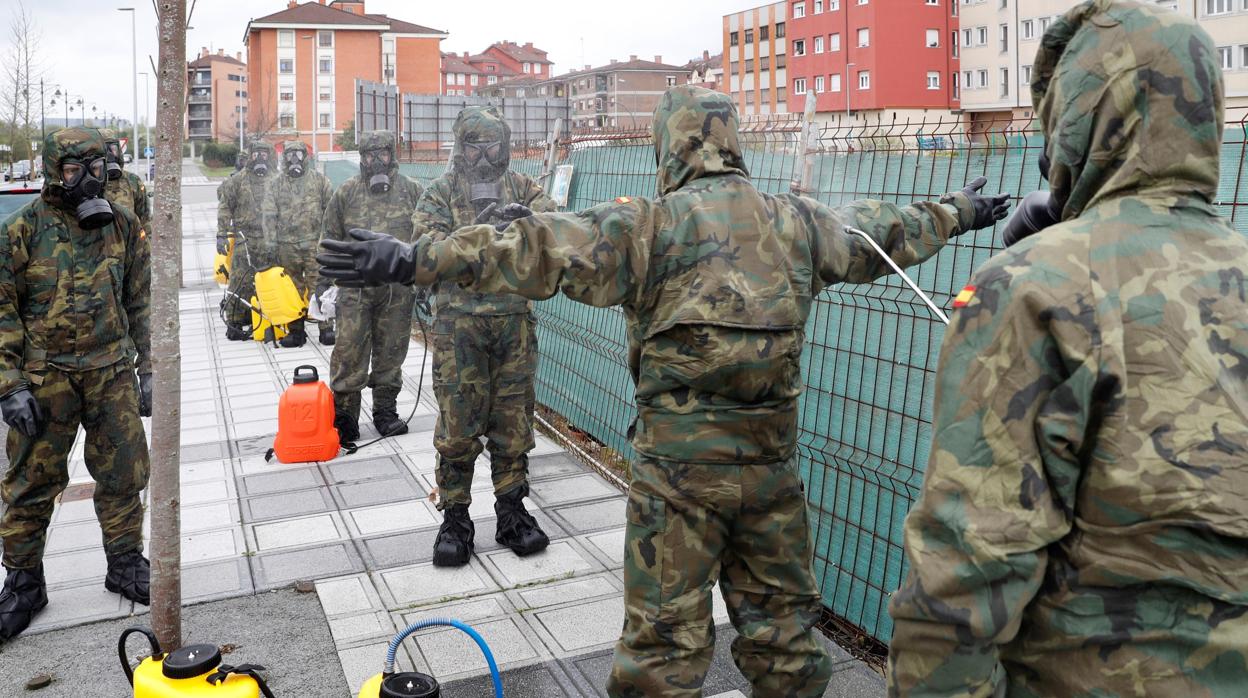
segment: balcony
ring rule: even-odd
[[[188,131],[189,137],[194,138],[211,138],[212,134],[211,128],[190,128]]]
[[[188,104],[211,104],[212,100],[211,93],[196,94],[192,93],[188,98]]]

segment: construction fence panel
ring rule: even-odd
[[[356,78],[355,82],[356,108],[355,122],[357,143],[361,132],[380,130],[394,132],[398,137],[400,124],[399,119],[399,95],[397,87]]]
[[[454,138],[453,126],[457,116],[465,107],[493,105],[500,108],[512,131],[512,142],[527,147],[539,147],[547,142],[557,120],[567,120],[570,114],[570,104],[566,98],[497,98],[478,96],[458,96],[415,94],[403,94],[402,134],[404,146],[404,158],[410,161],[447,159]]]

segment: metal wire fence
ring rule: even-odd
[[[872,284],[831,287],[817,298],[807,327],[803,366],[807,389],[802,397],[798,456],[810,504],[816,575],[830,612],[884,643],[891,634],[887,599],[903,580],[902,523],[920,488],[929,449],[934,368],[944,326],[900,279],[886,278]],[[742,144],[753,181],[760,190],[772,193],[797,191],[833,206],[866,197],[904,205],[958,189],[977,176],[987,176],[989,191],[1009,191],[1018,197],[1043,185],[1036,163],[1045,143],[1032,121],[978,122],[972,130],[959,120],[816,127],[787,116],[744,122]],[[560,296],[536,305],[540,351],[538,400],[621,455],[632,456],[626,433],[635,413],[623,314],[617,309],[590,309]],[[575,166],[567,208],[573,211],[621,196],[654,196],[655,155],[649,133],[595,133],[561,138],[552,159],[522,149],[512,167],[540,179],[561,163]],[[996,229],[963,236],[910,274],[922,289],[946,310],[974,270],[1001,247]],[[1230,113],[1223,145],[1221,184],[1215,204],[1237,229],[1248,235],[1248,111]],[[404,171],[426,182],[442,171],[443,163],[404,164]]]

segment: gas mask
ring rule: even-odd
[[[371,193],[380,195],[388,192],[391,185],[389,173],[393,162],[393,154],[388,148],[362,151],[361,156],[360,167],[361,175],[367,182]]]
[[[269,156],[266,151],[255,151],[249,154],[248,167],[255,176],[262,177],[266,177],[268,170],[268,162]]]
[[[282,156],[286,173],[289,177],[296,178],[301,177],[305,170],[305,165],[306,153],[302,150],[295,149],[286,151]]]
[[[106,143],[106,167],[108,180],[115,180],[121,177],[123,172],[121,151],[119,141],[110,141]]]
[[[102,197],[106,181],[106,157],[95,157],[88,160],[70,159],[63,160],[60,167],[66,202],[75,206],[78,223],[82,228],[90,230],[104,227],[113,220],[113,211],[107,200]]]
[[[461,153],[467,169],[470,190],[469,195],[470,201],[478,213],[493,203],[498,203],[502,198],[502,188],[501,177],[506,172],[509,162],[509,154],[501,141],[488,141],[490,142],[461,143]]]

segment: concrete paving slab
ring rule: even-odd
[[[498,591],[499,587],[478,560],[472,559],[467,566],[456,568],[445,568],[435,567],[430,563],[384,571],[379,574],[378,590],[387,608],[393,610],[405,607],[414,607],[446,602]]]
[[[382,673],[388,642],[379,642],[343,650],[337,653],[346,682],[351,688],[348,695],[355,695],[364,682],[373,676]],[[427,667],[416,667],[409,654],[407,646],[401,646],[396,656],[396,671],[412,671]],[[321,695],[312,693],[307,695]]]
[[[181,530],[185,533],[194,533],[238,526],[240,521],[236,503],[230,501],[225,501],[190,507],[183,507],[181,511]]]
[[[274,473],[258,475],[249,475],[239,478],[239,494],[248,497],[267,494],[287,492],[300,489],[313,488],[326,485],[317,467],[293,467],[288,469]]]
[[[587,474],[532,483],[531,490],[533,498],[545,506],[557,505],[569,502],[602,498],[619,495],[619,491],[594,474]]]
[[[179,468],[179,475],[181,483],[191,483],[216,480],[232,479],[233,473],[229,460],[221,459],[196,462],[181,461]]]
[[[311,580],[345,575],[363,570],[363,565],[350,542],[340,541],[327,545],[298,549],[263,553],[251,558],[253,578],[258,591],[283,586],[298,580]]]
[[[352,536],[361,538],[400,531],[439,526],[441,517],[427,501],[417,500],[349,510],[344,512],[344,517]]]
[[[626,498],[621,495],[610,498],[589,502],[548,508],[547,511],[569,531],[578,534],[588,533],[616,528],[625,524],[625,512]]]
[[[184,442],[181,448],[181,459],[183,463],[227,458],[230,454],[223,438],[222,440],[193,445],[189,445]]]
[[[380,480],[374,480],[333,486],[331,490],[337,503],[343,508],[353,508],[397,502],[409,502],[426,497],[427,491],[405,476]]]
[[[487,668],[487,663],[479,648],[469,636],[458,629],[451,628],[429,634],[415,636],[415,643],[435,676],[450,681],[459,676],[475,674]],[[500,669],[505,669],[546,659],[544,649],[536,648],[513,619],[503,619],[491,622],[475,624],[474,628],[482,637],[490,648]]]
[[[181,585],[184,604],[237,596],[253,593],[253,587],[249,569],[245,559],[239,558],[196,565],[184,565],[181,572]]]
[[[246,523],[260,522],[326,512],[337,509],[327,487],[314,488],[259,496],[241,499],[240,503],[244,519]]]
[[[396,629],[388,614],[384,611],[370,611],[363,614],[343,616],[329,620],[330,631],[338,647],[344,648],[353,643],[358,643],[362,640],[373,639],[381,639],[388,640],[395,634]]]
[[[544,664],[524,667],[505,671],[501,676],[504,693],[508,698],[542,698],[563,697],[568,698],[582,695],[565,675],[558,663],[548,662]],[[492,695],[493,687],[491,678],[487,675],[441,683],[440,694],[443,698],[475,698]]]
[[[48,606],[36,616],[23,637],[43,632],[103,619],[122,617],[131,614],[133,604],[119,595],[108,591],[103,587],[102,576],[99,582],[58,589],[50,589],[48,593]],[[13,660],[9,656],[9,645],[5,646],[5,661],[0,661],[0,668]],[[112,658],[116,661],[115,651]]]
[[[610,597],[538,610],[530,615],[532,622],[554,641],[558,649],[557,656],[566,656],[592,650],[613,647],[620,637],[620,628],[624,618],[623,596],[615,595]]]
[[[321,580],[316,583],[317,593],[326,616],[332,618],[344,615],[351,615],[382,608],[380,599],[368,575],[352,575],[354,576]]]
[[[45,555],[50,556],[67,552],[84,550],[100,546],[102,542],[102,531],[97,520],[93,518],[84,521],[53,526],[50,526],[45,546]]]
[[[522,558],[517,556],[509,550],[496,551],[483,556],[487,568],[497,575],[498,582],[505,588],[576,576],[602,570],[602,566],[585,554],[569,539],[552,542],[546,550]]]
[[[225,479],[197,482],[189,482],[181,485],[180,489],[182,506],[189,506],[224,501],[234,498],[232,483]]]
[[[585,467],[567,455],[561,453],[541,456],[531,456],[529,460],[529,475],[530,481],[549,479],[569,475],[579,474],[588,472]]]
[[[516,608],[530,610],[606,596],[620,595],[621,587],[612,575],[605,574],[595,576],[517,589],[508,592]]]
[[[88,582],[102,581],[107,571],[106,556],[100,544],[84,550],[56,555],[46,555],[43,561],[45,576],[49,588],[71,586],[75,586]]]
[[[392,614],[396,627],[403,628],[414,623],[434,619],[442,619],[451,618],[474,626],[481,621],[502,618],[514,614],[514,608],[502,593],[479,597],[464,601],[458,601],[447,604],[430,606],[411,611]],[[439,631],[436,627],[418,631],[418,634],[428,634]]]
[[[346,531],[337,512],[256,524],[248,526],[255,543],[255,550],[261,553],[283,548],[300,547],[325,543],[346,538]]]
[[[182,564],[186,565],[220,559],[236,557],[245,553],[247,549],[241,531],[235,527],[221,530],[191,533],[182,536],[181,553]]]
[[[586,547],[610,568],[618,568],[622,566],[624,560],[626,527],[621,526],[615,529],[588,535],[582,537],[586,544]]]
[[[401,477],[405,470],[402,460],[397,455],[379,456],[374,455],[361,459],[348,461],[342,460],[334,460],[320,465],[326,480],[331,484],[342,484],[367,480]]]
[[[55,508],[52,520],[53,524],[71,523],[97,519],[93,502],[90,498],[68,502],[62,501]]]

